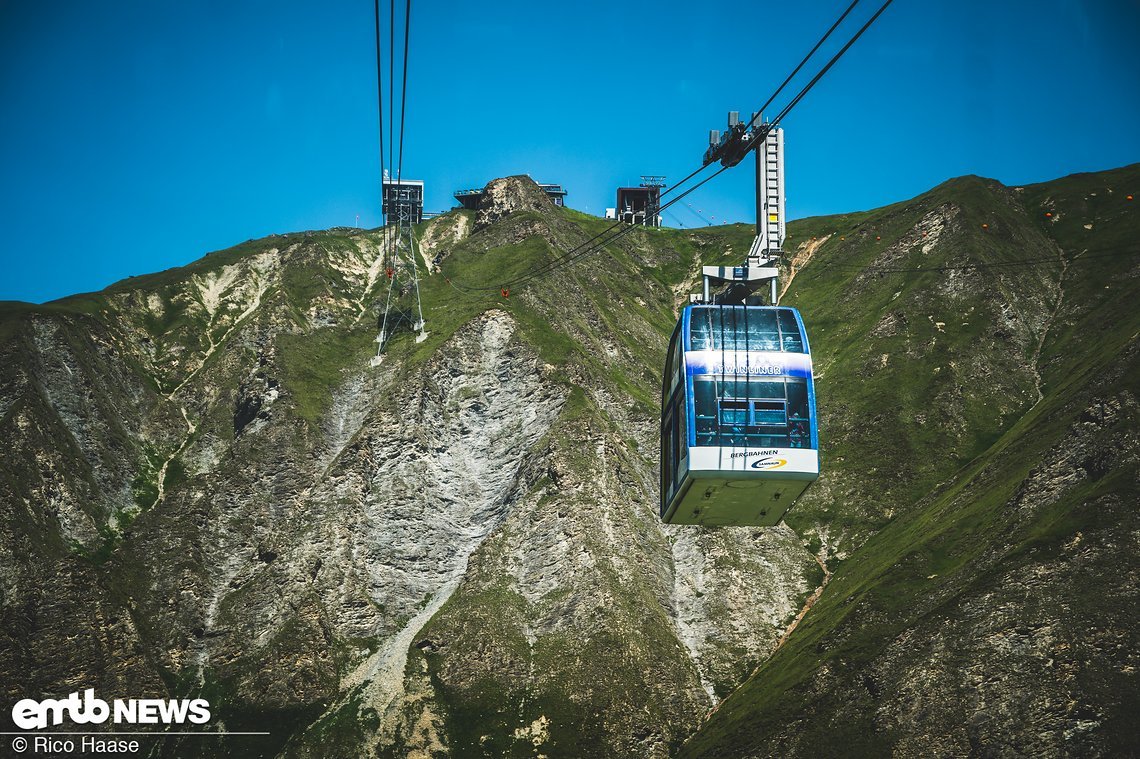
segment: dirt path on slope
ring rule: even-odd
[[[801,244],[793,255],[789,262],[788,272],[778,297],[777,302],[781,300],[790,287],[796,275],[812,258],[817,251],[832,235],[828,234],[820,238],[814,238]]]
[[[824,561],[817,555],[812,556],[825,574],[820,586],[816,588],[806,601],[805,604],[795,618],[789,625],[773,650],[773,654],[781,648],[795,630],[798,625],[819,599],[830,581],[832,574]]]

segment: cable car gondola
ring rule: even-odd
[[[804,324],[797,310],[791,307],[701,304],[685,306],[672,336],[666,360],[662,396],[661,519],[674,524],[771,526],[777,524],[791,505],[818,476],[818,444],[811,356]]]

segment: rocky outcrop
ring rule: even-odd
[[[475,231],[481,230],[513,213],[521,211],[548,211],[554,207],[552,202],[543,190],[528,176],[521,175],[492,180],[485,186],[475,221]]]
[[[439,271],[440,266],[453,247],[468,237],[471,231],[471,216],[464,212],[435,218],[427,222],[419,239],[419,251],[424,267],[429,271]]]

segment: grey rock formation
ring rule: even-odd
[[[548,211],[553,209],[553,203],[543,190],[527,176],[514,176],[490,181],[485,187],[475,221],[476,231],[483,229],[515,212],[524,211]]]

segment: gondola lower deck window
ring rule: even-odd
[[[695,445],[700,446],[731,447],[810,447],[811,434],[806,381],[802,378],[748,379],[730,379],[707,375],[694,378]]]

